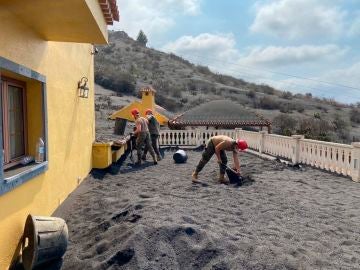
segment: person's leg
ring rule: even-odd
[[[225,151],[221,150],[223,151],[220,151],[220,158],[223,165],[219,164],[220,171],[219,180],[220,182],[224,182],[225,180],[225,176],[226,166],[228,162],[228,161]]]
[[[151,140],[153,148],[157,157],[157,160],[161,160],[161,157],[159,149],[159,145],[158,141],[159,135],[153,134],[151,136]]]
[[[210,141],[204,151],[202,155],[202,157],[197,166],[195,170],[192,175],[194,181],[195,180],[196,180],[198,176],[198,174],[208,162],[211,158],[215,152],[215,148],[212,142],[213,141]]]
[[[142,156],[142,160],[146,161],[144,160],[146,160],[147,153],[149,149],[148,148],[146,143],[145,142],[144,150]]]
[[[136,142],[137,156],[138,158],[137,163],[140,164],[141,164],[141,151],[145,141],[146,137],[146,133],[140,132],[137,136]]]
[[[153,159],[155,165],[156,163],[157,165],[157,161],[156,157],[155,152],[151,144],[150,133],[147,132],[146,135],[145,144],[151,155]]]

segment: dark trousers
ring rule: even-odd
[[[154,161],[156,161],[155,153],[153,148],[151,144],[150,133],[148,132],[140,132],[137,136],[136,143],[136,147],[137,151],[138,161],[142,160],[141,159],[141,151],[143,146],[145,145],[145,148],[147,148],[152,156]]]
[[[157,157],[160,157],[159,144],[158,139],[160,135],[154,134],[149,135],[151,136],[151,143],[155,153],[156,153]],[[146,157],[148,150],[147,146],[145,144],[144,154],[142,154]]]
[[[196,173],[199,173],[208,162],[215,153],[215,147],[212,141],[213,140],[209,140],[205,149],[202,155],[202,157],[198,164],[196,168]],[[225,174],[225,164],[226,166],[228,161],[227,159],[227,155],[226,157],[225,151],[221,150],[220,153],[220,155],[221,161],[224,165],[220,165],[219,163],[220,174]]]

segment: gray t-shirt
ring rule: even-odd
[[[149,124],[148,125],[149,130],[150,134],[155,135],[159,135],[160,133],[160,127],[159,123],[156,118],[152,115],[148,117]]]

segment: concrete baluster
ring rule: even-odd
[[[305,138],[304,137],[303,135],[292,135],[293,140],[294,140],[292,148],[292,163],[294,164],[298,164],[300,161],[300,140]]]
[[[266,131],[262,131],[258,132],[260,133],[259,149],[259,153],[262,154],[264,152],[265,148],[264,149],[265,143],[265,138],[268,132]]]
[[[351,168],[351,174],[352,180],[356,182],[360,182],[360,142],[356,142],[352,143],[352,145],[353,147],[351,157],[352,155]]]

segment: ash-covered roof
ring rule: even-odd
[[[178,127],[189,126],[217,126],[233,128],[233,127],[250,126],[267,126],[271,125],[271,121],[249,109],[244,107],[239,104],[226,100],[216,100],[198,106],[186,112],[181,115],[176,117],[169,121],[169,126],[174,128]]]

